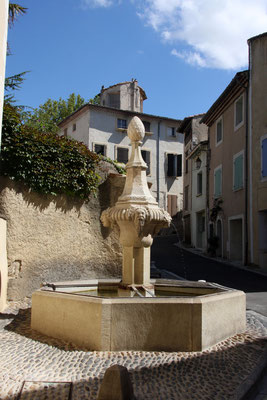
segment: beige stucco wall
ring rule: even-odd
[[[5,71],[6,59],[7,39],[8,17],[8,7],[9,1],[7,0],[1,0],[0,5],[0,144],[1,142],[2,119],[3,100],[4,92]]]
[[[63,196],[45,196],[29,191],[25,185],[13,182],[6,178],[1,178],[0,185],[0,213],[6,218],[7,226],[8,285],[8,299],[20,299],[29,295],[40,286],[43,281],[54,281],[87,278],[119,276],[121,263],[121,251],[117,235],[101,225],[99,217],[102,211],[115,202],[124,185],[124,178],[114,174],[99,187],[98,197],[91,196],[88,203]]]
[[[210,149],[211,153],[210,162],[209,185],[209,207],[212,208],[214,200],[214,171],[218,166],[222,165],[222,197],[223,202],[221,206],[224,210],[218,214],[222,222],[223,233],[222,254],[224,258],[229,258],[229,251],[231,244],[229,238],[229,220],[236,217],[243,219],[243,240],[244,238],[245,197],[245,188],[235,191],[233,189],[233,159],[234,155],[244,150],[243,158],[245,161],[245,130],[246,122],[244,119],[244,124],[237,130],[234,129],[234,102],[244,91],[244,105],[246,101],[244,89],[239,92],[232,100],[231,104],[224,111],[222,115],[223,121],[223,139],[221,143],[216,146],[215,138],[216,132],[216,122],[214,122],[210,128]],[[243,261],[244,259],[244,242],[243,244]]]
[[[250,193],[251,207],[250,211],[251,213],[252,235],[251,237],[253,249],[253,263],[267,269],[267,235],[266,216],[264,221],[264,217],[267,211],[267,180],[261,177],[261,138],[267,134],[267,98],[266,94],[267,88],[267,76],[266,72],[267,66],[267,32],[265,34],[255,39],[250,42],[250,57],[251,67],[250,76],[251,82],[250,86],[251,96],[251,123],[250,128],[251,152],[252,158],[250,182],[251,189]],[[262,217],[262,230],[260,233],[260,219]],[[259,214],[260,211],[264,214]]]

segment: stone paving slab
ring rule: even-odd
[[[21,399],[54,399],[65,400],[69,384],[72,383],[71,400],[95,400],[105,370],[112,365],[119,364],[127,367],[132,380],[135,394],[138,400],[195,400],[235,400],[240,399],[248,389],[246,382],[250,381],[262,359],[267,359],[267,319],[254,312],[247,312],[247,331],[243,334],[239,334],[216,345],[203,352],[186,353],[182,352],[146,352],[138,351],[106,352],[87,351],[60,340],[49,338],[31,330],[30,325],[30,311],[29,304],[24,305],[25,309],[19,304],[13,304],[0,315],[0,400],[17,400],[19,394],[24,395],[21,389],[24,383],[25,397]],[[30,387],[33,391],[35,397],[31,397]]]

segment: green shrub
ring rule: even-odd
[[[95,171],[100,159],[96,154],[92,152],[82,143],[49,133],[41,133],[28,127],[23,126],[20,122],[19,115],[12,106],[5,106],[3,118],[2,146],[1,153],[1,174],[18,181],[23,181],[33,190],[44,193],[54,195],[63,193],[73,196],[77,196],[83,199],[88,198],[89,194],[96,191],[100,179]]]

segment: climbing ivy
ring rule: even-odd
[[[42,133],[32,128],[24,126],[21,122],[19,116],[14,107],[8,105],[4,107],[3,121],[2,144],[0,161],[1,169],[1,174],[18,181],[23,181],[33,190],[44,193],[54,195],[63,193],[73,196],[77,196],[83,199],[88,198],[89,194],[96,191],[100,179],[96,172],[96,168],[100,160],[99,156],[92,152],[82,143],[49,133]]]

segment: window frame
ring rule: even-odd
[[[128,122],[127,119],[123,118],[119,118],[117,117],[116,125],[116,129],[119,131],[123,131],[123,132],[127,131],[128,126]],[[120,127],[119,125],[119,121],[126,121],[126,127]]]
[[[222,188],[223,184],[222,186],[223,176],[223,171],[222,164],[218,165],[214,170],[214,186],[213,195],[215,199],[217,199],[221,197],[222,197]],[[216,184],[216,172],[219,170],[221,170],[221,175],[220,190],[220,194],[217,196],[215,192]]]
[[[151,122],[146,120],[143,120],[142,122],[144,126],[145,130],[145,134],[151,135],[152,134],[151,127]],[[146,125],[149,124],[149,130],[147,130],[145,125]]]
[[[216,147],[220,145],[223,141],[223,129],[224,125],[223,122],[223,118],[222,116],[220,117],[216,120],[215,131],[215,145]],[[217,137],[217,129],[218,125],[221,121],[221,138],[218,142]]]
[[[147,171],[146,169],[146,174],[147,176],[151,176],[152,175],[151,172],[151,150],[146,149],[142,148],[141,149],[142,159],[143,157],[142,151],[143,152],[149,153],[149,164],[147,164],[147,162],[144,160],[147,165],[148,167]]]
[[[267,140],[267,133],[261,137],[260,140],[260,146],[261,162],[261,169],[260,174],[261,178],[261,182],[266,182],[267,180],[267,175],[265,176],[263,176],[263,141]]]
[[[115,160],[119,163],[124,164],[126,165],[129,160],[129,154],[130,148],[126,146],[115,146]],[[121,162],[123,161],[118,161],[118,149],[124,149],[128,151],[128,161],[125,163]]]
[[[104,156],[106,156],[107,152],[107,145],[105,143],[93,142],[92,145],[92,149],[95,153],[96,152],[95,150],[95,146],[97,145],[105,147],[104,148]],[[99,154],[98,152],[97,154]]]
[[[183,176],[183,154],[181,153],[166,153],[167,165],[167,169],[166,174],[167,178],[174,178],[176,179]],[[169,173],[169,156],[174,156],[172,170],[173,168],[173,173],[171,176]],[[180,170],[178,168],[178,157],[181,157],[181,160],[179,164]],[[178,172],[180,172],[180,173],[178,176]]]
[[[176,130],[177,128],[173,126],[167,126],[167,137],[170,138],[176,138]],[[169,130],[171,130],[171,134],[170,135]]]
[[[202,196],[203,194],[203,172],[201,171],[200,170],[197,174],[197,185],[196,196]],[[201,191],[199,191],[199,176],[201,176]]]
[[[244,112],[244,93],[243,93],[235,100],[234,105],[234,130],[237,131],[240,127],[244,125],[244,117],[245,119]],[[237,125],[236,123],[236,119],[237,113],[236,108],[237,103],[242,97],[242,119]]]
[[[244,189],[244,150],[241,150],[241,151],[233,155],[233,169],[232,167],[233,173],[233,189],[232,187],[233,192],[236,192],[240,190]],[[235,160],[242,155],[242,186],[237,188],[235,188]]]

